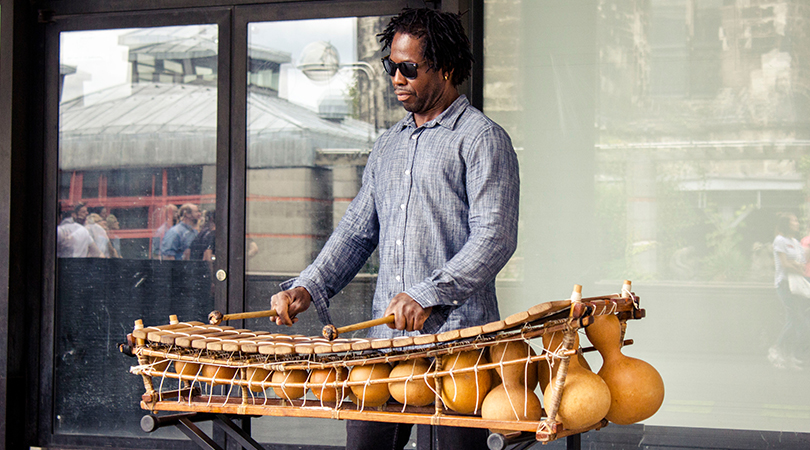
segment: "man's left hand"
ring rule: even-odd
[[[387,324],[390,327],[398,330],[417,331],[422,329],[424,323],[431,313],[433,307],[424,308],[410,296],[404,293],[398,293],[390,302],[384,314],[385,317],[392,314],[396,317],[394,323]]]

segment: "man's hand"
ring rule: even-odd
[[[278,314],[274,319],[277,325],[286,325],[291,326],[299,320],[295,316],[309,308],[311,301],[311,294],[303,287],[294,287],[296,288],[280,292],[272,296],[271,301],[271,308],[275,310]]]
[[[433,307],[424,308],[406,293],[398,293],[390,302],[383,315],[384,317],[392,314],[396,316],[394,323],[388,324],[389,328],[393,328],[398,330],[415,331],[421,330],[425,322],[431,313]]]

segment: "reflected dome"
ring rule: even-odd
[[[336,74],[339,68],[340,57],[337,49],[330,43],[323,41],[317,41],[309,44],[303,49],[299,62],[298,67],[308,78],[314,81],[327,81]]]

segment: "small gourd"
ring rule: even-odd
[[[524,362],[513,364],[504,364],[503,367],[496,367],[495,370],[502,382],[508,384],[519,383],[532,391],[537,385],[537,362]],[[525,341],[509,341],[496,344],[490,347],[489,360],[494,363],[513,361],[518,360],[526,360],[530,357],[535,356],[535,352],[531,348]]]
[[[174,361],[174,369],[176,373],[182,375],[186,377],[193,377],[197,376],[201,368],[201,364],[183,361]]]
[[[262,383],[270,381],[271,379],[272,372],[261,367],[248,367],[246,370],[246,375],[249,389],[254,392],[263,392],[265,388]]]
[[[306,392],[305,387],[297,387],[289,386],[288,383],[306,383],[308,376],[308,372],[305,370],[291,370],[287,371],[274,371],[271,378],[271,382],[280,386],[273,386],[274,393],[279,397],[286,400],[291,400],[300,398],[304,396]]]
[[[455,373],[442,377],[441,399],[448,408],[461,413],[473,413],[479,411],[482,405],[484,398],[491,388],[491,375],[489,370],[477,370],[461,373]],[[451,372],[484,364],[488,362],[486,357],[482,354],[482,350],[472,350],[453,354],[442,357],[442,370]]]
[[[350,388],[356,399],[357,404],[364,407],[374,407],[382,405],[386,403],[390,397],[388,386],[385,382],[384,383],[371,384],[351,385]],[[352,369],[349,375],[349,381],[365,381],[387,378],[391,371],[391,366],[385,363],[362,366],[357,366]]]
[[[481,415],[483,419],[490,420],[521,420],[536,421],[541,419],[543,410],[539,399],[533,390],[526,390],[522,384],[516,384],[507,382],[500,384],[491,390],[486,396],[481,407]],[[507,433],[512,432],[512,430],[489,429],[495,433]]]
[[[308,383],[314,395],[322,402],[335,402],[341,394],[343,391],[342,387],[332,387],[331,384],[338,380],[346,380],[347,373],[347,369],[342,367],[335,367],[337,368],[313,369]]]
[[[201,376],[204,378],[210,378],[212,385],[224,385],[228,384],[236,377],[237,369],[232,367],[228,367],[222,366],[206,364],[202,366]]]
[[[411,377],[408,381],[393,382],[389,383],[388,388],[391,395],[395,400],[404,405],[419,406],[426,406],[434,402],[435,395],[428,385],[424,377],[419,376],[427,372],[430,367],[430,363],[424,358],[415,358],[408,360],[402,361],[395,366],[391,371],[390,378],[394,378]]]

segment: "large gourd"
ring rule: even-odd
[[[452,410],[462,413],[474,413],[481,409],[484,398],[491,388],[491,375],[489,370],[475,370],[462,373],[456,373],[442,377],[442,385],[441,398],[445,405]],[[481,350],[473,350],[449,355],[442,357],[442,370],[451,371],[482,365],[488,362]]]
[[[557,413],[556,420],[560,421],[566,429],[573,430],[580,429],[594,424],[605,418],[610,406],[611,393],[608,387],[601,377],[579,364],[579,352],[570,357],[568,368]],[[563,333],[555,333],[551,335],[543,335],[544,348],[550,351],[556,351],[562,342]],[[544,392],[544,404],[549,407],[553,393],[559,364],[556,364],[552,369],[552,376]],[[573,349],[579,348],[579,337],[575,335]]]
[[[419,406],[426,406],[434,402],[435,395],[428,385],[424,377],[419,376],[429,371],[430,365],[426,358],[416,358],[399,362],[391,371],[390,378],[398,378],[409,377],[408,381],[393,382],[389,383],[388,387],[391,395],[394,399],[404,405]]]
[[[652,416],[662,405],[664,397],[664,385],[660,374],[649,364],[644,361],[623,355],[621,351],[621,323],[614,314],[595,316],[594,322],[586,328],[587,337],[602,356],[604,363],[597,374],[605,380],[611,394],[611,406],[605,418],[617,424],[626,425],[642,421]]]
[[[374,407],[382,405],[386,403],[390,396],[387,383],[376,383],[372,384],[351,385],[350,388],[356,399],[356,403],[364,407]],[[360,381],[365,382],[378,379],[387,378],[391,371],[391,366],[385,363],[362,366],[357,366],[352,369],[349,375],[349,381]]]

